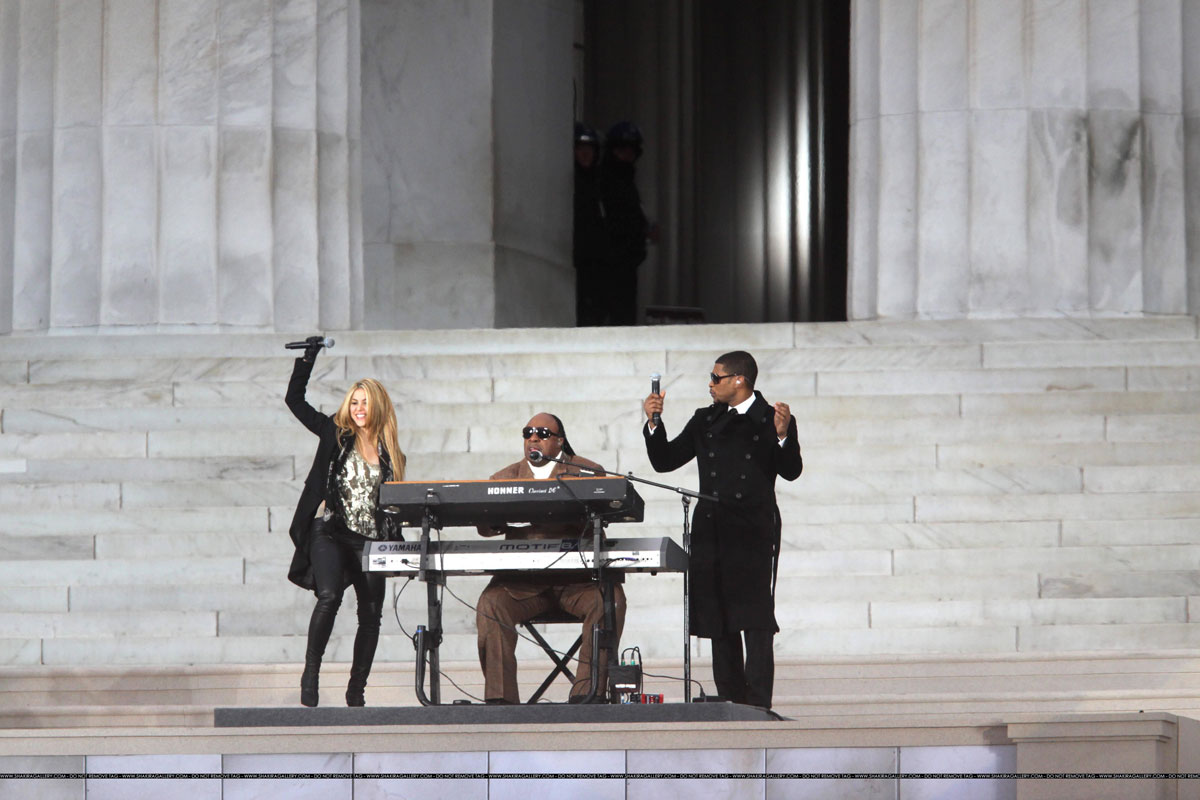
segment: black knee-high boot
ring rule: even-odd
[[[305,658],[305,668],[301,678],[301,702],[303,706],[316,707],[319,701],[319,672],[324,653],[333,628],[337,607],[337,603],[331,604],[324,598],[319,598],[310,619]]]
[[[346,693],[346,702],[349,707],[365,706],[365,687],[371,670],[380,632],[380,614],[371,608],[366,608],[360,615],[353,651],[353,661]]]

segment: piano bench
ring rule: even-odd
[[[581,626],[583,621],[561,609],[552,609],[525,621],[520,624],[536,641],[555,665],[539,687],[526,702],[535,705],[559,674],[563,674],[573,684],[576,678],[568,665],[582,644],[582,635],[577,636],[574,642],[564,655],[560,657],[559,653],[553,648],[536,628],[536,624],[552,624],[569,623]]]

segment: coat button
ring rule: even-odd
[[[710,473],[710,477],[714,477],[714,479],[717,475],[717,472],[715,471],[711,471]]]
[[[712,517],[711,511],[710,513],[706,513],[705,517],[708,519],[711,519]]]
[[[759,442],[759,434],[758,436],[757,434],[753,436],[753,441],[757,442],[758,440]]]
[[[735,494],[735,498],[737,499],[741,499],[743,496],[744,495],[740,492],[738,492]]]
[[[713,435],[711,432],[707,432],[709,433],[706,433],[707,438],[709,438],[711,439]]]
[[[746,479],[746,475],[745,474],[741,474],[740,477],[741,480],[745,480]]]
[[[710,451],[707,456],[711,458],[715,457],[715,453]],[[749,455],[747,455],[747,458],[749,458]]]
[[[752,454],[748,453],[744,455],[746,460],[750,460],[752,456],[750,455]]]

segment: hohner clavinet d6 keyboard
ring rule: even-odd
[[[388,482],[381,485],[379,503],[390,513],[396,514],[403,525],[420,526],[427,508],[433,516],[437,527],[472,525],[495,525],[507,523],[566,523],[585,520],[591,512],[610,522],[640,522],[644,517],[644,501],[625,477],[564,477],[560,479],[494,480],[423,482]]]
[[[452,541],[430,542],[426,569],[438,571],[446,575],[489,574],[500,571],[585,570],[595,567],[595,556],[590,540],[565,539],[516,540],[498,539],[489,541]],[[671,538],[646,538],[610,539],[603,543],[600,552],[601,567],[625,572],[682,572],[687,570],[687,555]],[[363,570],[401,576],[415,575],[420,569],[421,542],[370,542],[363,556]]]
[[[395,514],[403,525],[422,527],[422,541],[373,543],[364,554],[364,570],[397,574],[416,574],[427,583],[429,627],[418,626],[415,643],[417,648],[416,691],[422,705],[440,704],[438,645],[442,634],[440,589],[448,573],[483,573],[516,569],[552,569],[556,558],[578,570],[592,566],[614,568],[633,565],[643,558],[641,549],[609,554],[596,546],[604,522],[640,522],[644,516],[644,502],[626,477],[562,477],[553,479],[416,482],[390,482],[381,484],[379,502],[388,513]],[[577,523],[591,522],[593,533],[591,553],[572,539],[574,550],[563,550],[519,563],[511,559],[511,545],[540,543],[532,551],[554,540],[502,540],[494,542],[430,542],[430,528],[518,523]],[[645,555],[643,564],[660,563],[649,571],[686,571],[686,556],[680,561],[683,551],[671,542],[666,554]],[[605,630],[615,630],[613,593],[605,593]],[[593,661],[591,701],[597,690],[597,664]],[[423,685],[427,664],[429,668],[430,693],[426,696]],[[482,545],[486,552],[468,553],[470,544]],[[609,648],[608,661],[615,664],[615,653]]]

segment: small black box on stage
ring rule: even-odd
[[[611,692],[617,695],[624,694],[640,694],[642,690],[642,669],[640,664],[610,665],[609,672],[609,681]]]

